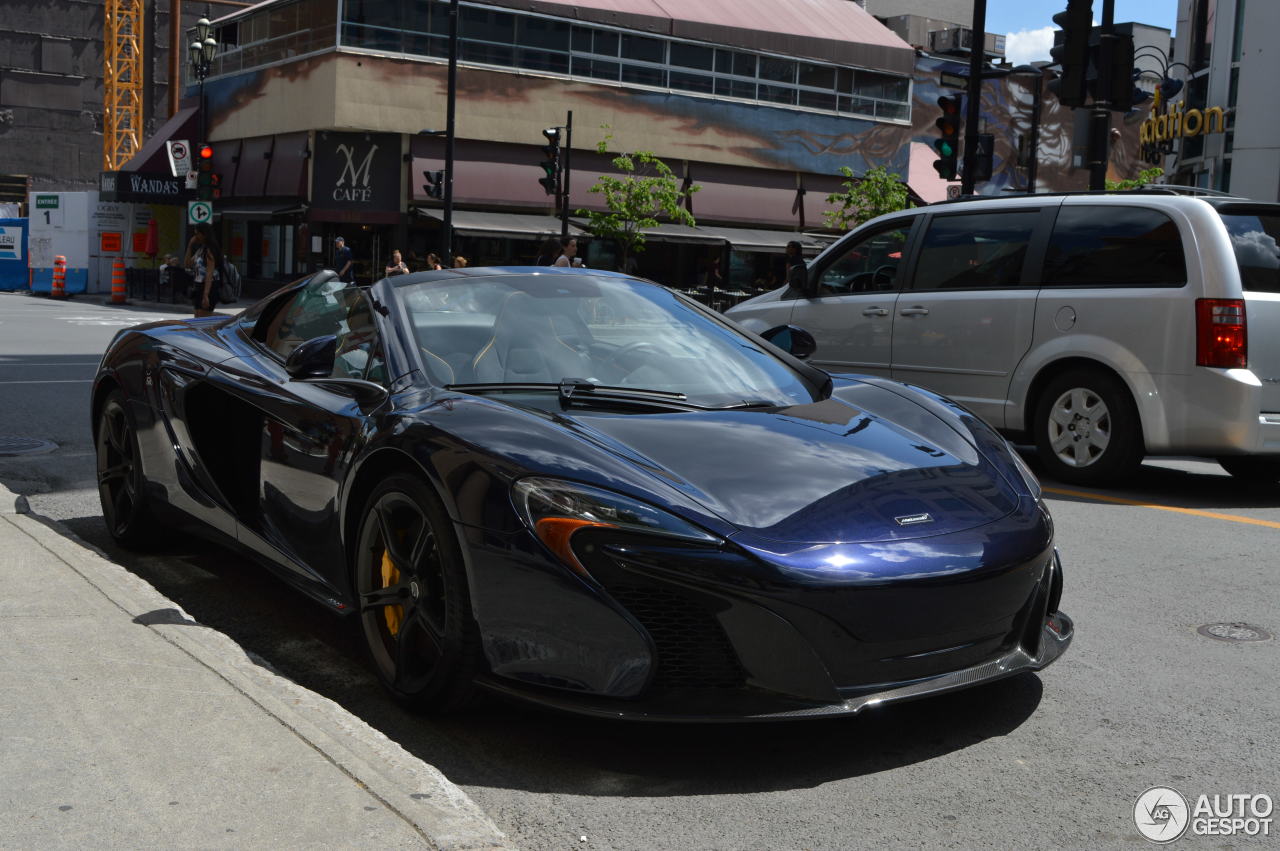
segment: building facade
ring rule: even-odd
[[[1185,83],[1181,94],[1164,107],[1174,111],[1161,126],[1151,126],[1149,135],[1169,151],[1163,162],[1172,182],[1231,192],[1262,201],[1280,201],[1280,114],[1274,107],[1273,85],[1280,76],[1280,52],[1275,43],[1275,34],[1280,31],[1280,4],[1258,0],[1180,0],[1172,66],[1176,71],[1175,78]]]

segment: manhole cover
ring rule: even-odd
[[[1260,641],[1267,640],[1273,636],[1264,629],[1257,626],[1237,622],[1235,623],[1217,623],[1204,625],[1198,628],[1197,632],[1203,636],[1222,641],[1239,642]]]
[[[9,436],[0,435],[0,456],[35,454],[53,451],[58,447],[51,441],[41,439]]]

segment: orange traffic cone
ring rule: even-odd
[[[66,298],[65,284],[66,270],[66,257],[62,255],[57,255],[54,260],[51,290],[50,297],[59,299]]]
[[[126,284],[125,265],[123,260],[118,259],[113,261],[111,287],[111,304],[126,304]]]

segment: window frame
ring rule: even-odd
[[[909,274],[909,286],[901,290],[924,293],[975,292],[1008,291],[1019,289],[1038,289],[1041,285],[1042,263],[1052,222],[1058,209],[1057,205],[1045,207],[1018,206],[993,209],[956,209],[926,214],[927,221],[922,225],[915,241]],[[918,261],[923,252],[927,236],[936,219],[964,216],[1018,214],[1036,214],[1020,273],[1021,282],[1018,286],[1000,285],[977,287],[936,287],[924,288],[917,286]]]
[[[1080,204],[1062,205],[1055,209],[1053,218],[1044,236],[1044,248],[1038,271],[1039,286],[1046,291],[1058,291],[1074,289],[1153,289],[1174,290],[1189,287],[1193,266],[1187,255],[1188,238],[1183,225],[1173,211],[1139,203],[1106,204],[1086,203]],[[1104,282],[1096,283],[1051,283],[1047,281],[1049,251],[1059,218],[1066,210],[1093,209],[1111,209],[1121,208],[1138,210],[1163,216],[1175,228],[1182,251],[1184,280],[1177,283]]]

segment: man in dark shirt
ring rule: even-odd
[[[353,254],[351,249],[347,247],[343,237],[339,236],[335,240],[335,254],[334,263],[341,281],[348,283],[354,283],[353,262]]]

